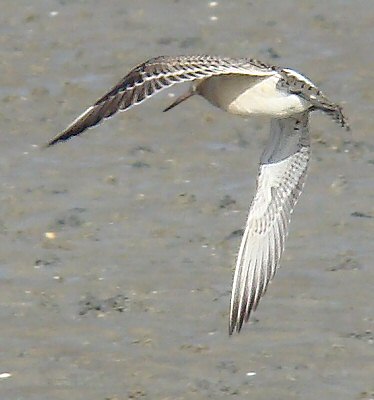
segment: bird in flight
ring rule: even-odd
[[[200,95],[219,108],[234,114],[245,116],[258,116],[262,115],[270,117],[270,135],[260,160],[256,192],[251,204],[237,258],[233,281],[229,318],[229,334],[240,331],[244,322],[247,322],[252,311],[256,310],[260,299],[264,294],[277,269],[284,247],[291,215],[304,185],[310,154],[309,116],[312,111],[319,110],[329,115],[343,127],[349,130],[349,126],[340,106],[330,101],[315,84],[299,73],[291,69],[272,66],[251,58],[232,58],[203,55],[195,56],[162,56],[151,59],[139,65],[132,70],[111,89],[78,117],[62,132],[49,141],[48,147],[81,134],[87,129],[95,126],[119,111],[124,111],[144,101],[162,90],[183,82],[192,82],[186,93],[176,99],[165,111],[169,110],[194,95]]]

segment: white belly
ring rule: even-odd
[[[310,103],[295,94],[287,94],[284,90],[279,90],[276,86],[279,80],[279,75],[275,73],[274,75],[266,77],[257,77],[245,75],[225,75],[210,78],[202,82],[197,89],[199,93],[214,105],[231,113],[245,116],[256,115],[266,115],[272,117],[285,118],[297,113],[303,112],[310,107]]]

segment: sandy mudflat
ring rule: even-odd
[[[374,230],[373,1],[245,1],[209,3],[200,1],[3,1],[1,5],[0,34],[1,199],[0,204],[0,399],[5,400],[145,399],[149,400],[240,399],[265,400],[361,400],[374,398],[374,258],[373,235]],[[241,237],[234,232],[242,229],[256,180],[258,160],[267,136],[267,122],[241,119],[219,111],[197,97],[167,114],[160,112],[170,101],[166,94],[117,117],[82,137],[47,150],[37,148],[62,129],[133,66],[157,54],[205,53],[254,57],[297,69],[313,79],[332,98],[344,104],[352,126],[350,135],[319,113],[312,117],[313,158],[305,191],[295,212],[282,266],[250,323],[239,336],[227,337],[227,325],[232,266]]]

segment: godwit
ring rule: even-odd
[[[110,90],[70,124],[66,129],[51,140],[47,145],[50,146],[78,135],[119,111],[124,111],[135,105],[139,104],[160,91],[181,82],[192,82],[189,90],[163,111],[169,110],[183,101],[196,94],[200,95],[216,106],[231,113],[246,116],[265,115],[271,117],[270,136],[260,161],[256,192],[251,204],[237,259],[232,288],[229,323],[229,334],[240,331],[243,323],[248,321],[251,312],[257,308],[258,304],[277,268],[283,251],[291,215],[304,185],[310,153],[309,118],[310,111],[319,110],[328,114],[342,126],[348,130],[349,126],[340,106],[332,102],[307,78],[291,69],[272,66],[256,60],[247,58],[230,58],[201,55],[172,57],[162,56],[148,60],[133,69]]]

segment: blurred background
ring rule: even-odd
[[[374,399],[373,247],[374,205],[373,73],[374,3],[362,0],[352,1],[178,1],[70,0],[2,1],[0,20],[1,187],[0,216],[0,396],[2,400],[79,399],[296,399]],[[313,153],[307,185],[294,214],[282,266],[255,314],[239,335],[228,338],[228,314],[232,269],[256,180],[258,163],[268,132],[269,122],[242,119],[222,112],[197,96],[165,115],[160,111],[172,102],[169,92],[114,118],[76,139],[49,149],[40,148],[136,65],[153,56],[203,53],[229,56],[252,57],[302,72],[320,86],[331,99],[344,105],[353,132],[347,133],[323,114],[313,114],[311,122]]]

